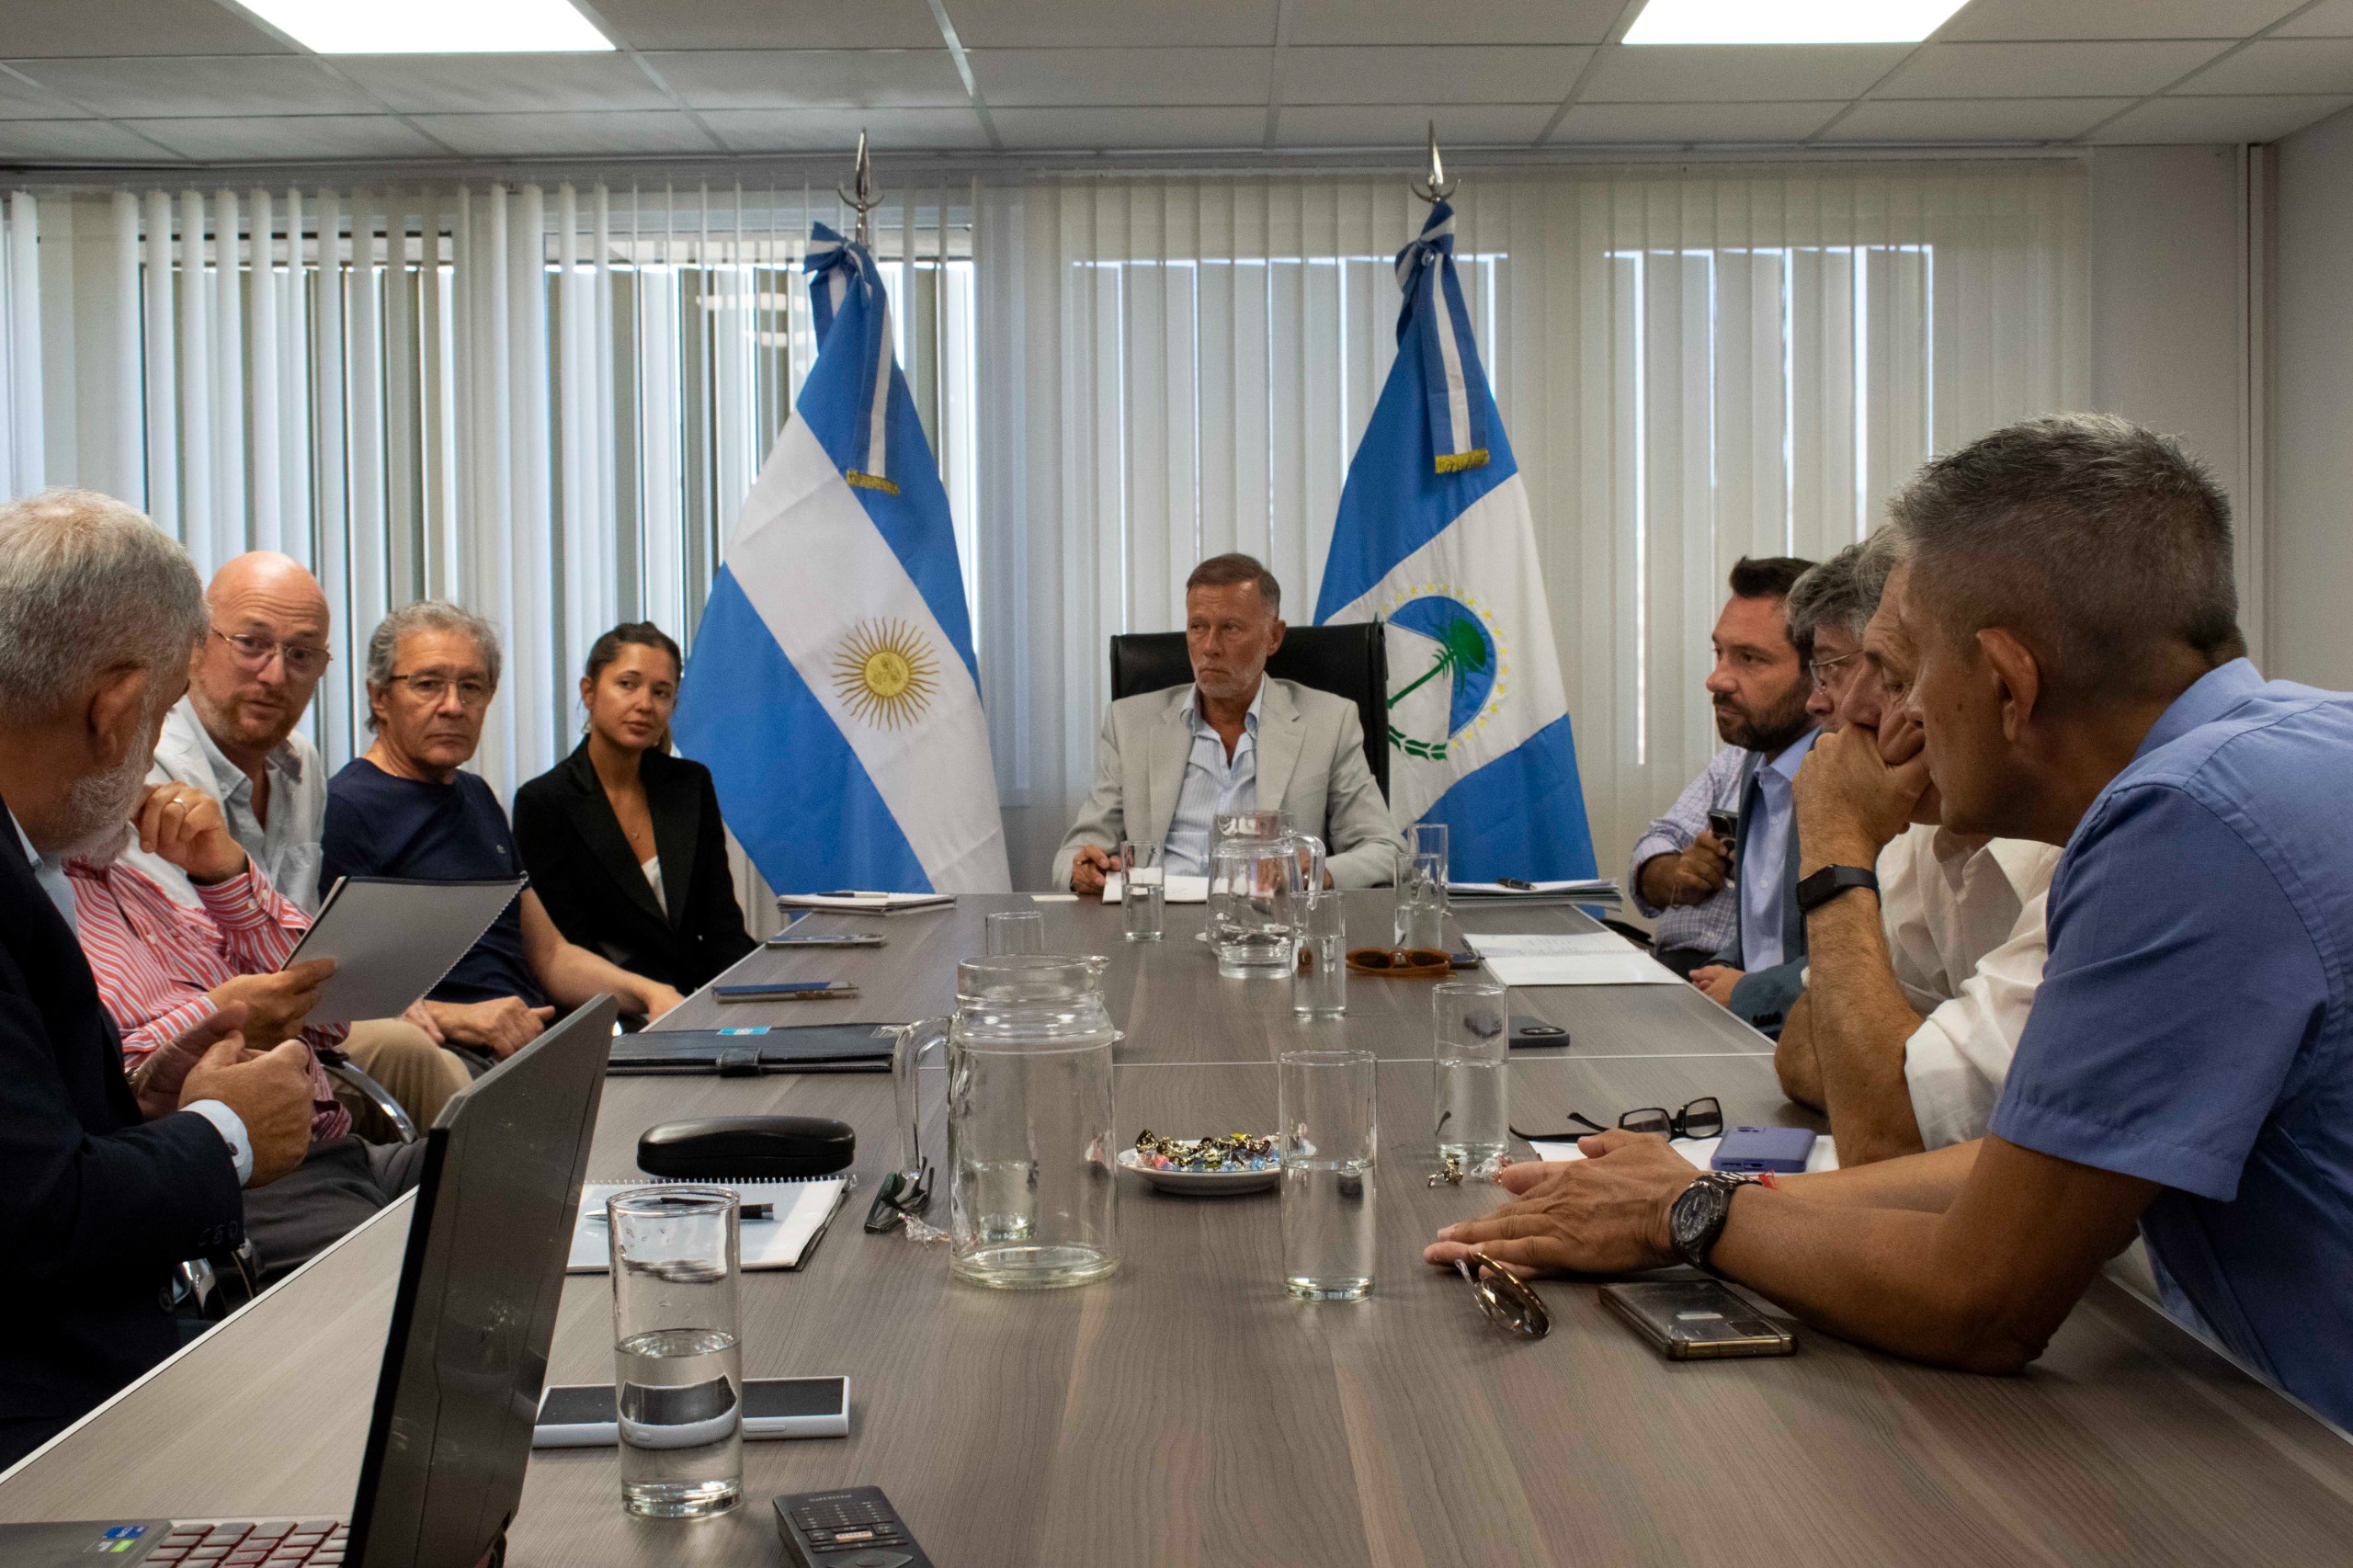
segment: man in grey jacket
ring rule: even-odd
[[[1175,874],[1204,874],[1214,816],[1261,808],[1286,810],[1295,827],[1325,842],[1330,880],[1343,888],[1380,885],[1392,879],[1400,839],[1366,758],[1358,709],[1341,697],[1265,676],[1266,663],[1284,638],[1279,585],[1260,562],[1230,553],[1204,561],[1187,581],[1187,639],[1195,683],[1114,701],[1106,711],[1093,790],[1054,858],[1053,881],[1080,893],[1100,893],[1120,840],[1164,844],[1165,865]]]

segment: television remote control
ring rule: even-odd
[[[934,1568],[880,1487],[860,1486],[817,1493],[778,1496],[774,1503],[779,1530],[796,1568]]]

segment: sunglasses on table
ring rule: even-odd
[[[1721,1136],[1725,1127],[1720,1102],[1715,1096],[1702,1096],[1673,1111],[1659,1107],[1635,1108],[1620,1115],[1615,1130],[1665,1135],[1676,1139],[1702,1139]],[[1612,1130],[1573,1110],[1566,1117],[1577,1126],[1558,1131],[1527,1131],[1513,1126],[1509,1131],[1516,1136],[1529,1141],[1565,1142]]]

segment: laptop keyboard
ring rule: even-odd
[[[173,1564],[179,1568],[335,1568],[343,1562],[348,1537],[347,1522],[335,1520],[254,1522],[175,1522],[168,1535],[143,1560],[146,1564]]]

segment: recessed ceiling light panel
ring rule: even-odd
[[[1629,45],[1754,45],[1919,42],[1964,5],[1967,0],[1649,0],[1622,40]]]
[[[238,0],[244,7],[316,52],[327,54],[540,52],[610,51],[616,47],[566,0]]]

